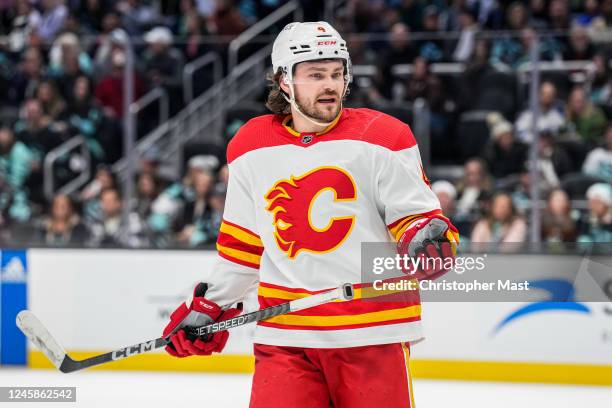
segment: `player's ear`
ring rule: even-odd
[[[279,85],[282,91],[283,91],[288,95],[290,95],[290,90],[288,77],[284,74],[282,74],[279,78]]]

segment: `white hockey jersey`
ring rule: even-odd
[[[290,118],[273,115],[259,116],[244,125],[229,144],[227,154],[230,176],[223,222],[217,243],[218,258],[206,297],[221,305],[229,305],[243,298],[249,289],[258,284],[258,297],[261,308],[278,304],[336,287],[345,282],[356,283],[356,299],[346,302],[335,302],[306,310],[272,318],[257,325],[255,332],[255,343],[285,346],[331,348],[413,341],[421,338],[421,307],[418,301],[397,302],[361,301],[361,242],[394,242],[409,223],[421,217],[441,213],[438,199],[432,191],[422,168],[418,148],[410,128],[399,120],[377,111],[366,109],[344,109],[338,119],[323,132],[316,134],[298,133],[286,125]]]

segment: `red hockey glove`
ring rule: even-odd
[[[233,318],[241,313],[241,306],[223,311],[220,306],[208,300],[204,296],[208,288],[207,284],[199,283],[194,290],[193,295],[177,308],[170,316],[170,322],[163,331],[163,338],[172,333],[171,342],[165,348],[168,353],[176,357],[185,357],[193,355],[209,355],[215,352],[221,352],[229,337],[229,331],[222,331],[206,336],[196,336],[183,329],[205,325],[214,322]]]
[[[407,255],[414,261],[409,269],[404,271],[418,280],[433,280],[445,274],[453,268],[456,255],[456,246],[459,237],[457,228],[446,218],[438,215],[417,221],[404,232],[398,241],[397,248],[400,255]]]

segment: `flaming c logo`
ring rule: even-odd
[[[355,220],[355,216],[345,216],[331,217],[327,225],[323,228],[318,228],[313,225],[311,218],[312,207],[318,196],[327,189],[334,193],[334,202],[353,201],[358,197],[355,182],[349,173],[337,167],[330,166],[317,168],[297,177],[291,176],[289,180],[285,179],[277,182],[264,196],[268,203],[266,210],[273,214],[274,233],[276,241],[280,249],[287,254],[290,259],[294,259],[300,251],[308,251],[316,253],[323,253],[331,251],[340,246],[351,232]]]

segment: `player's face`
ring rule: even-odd
[[[294,74],[294,86],[296,103],[302,112],[313,119],[326,122],[334,120],[337,116],[341,108],[341,101],[345,85],[344,70],[344,63],[340,60],[327,60],[323,61],[304,62],[297,65]]]

